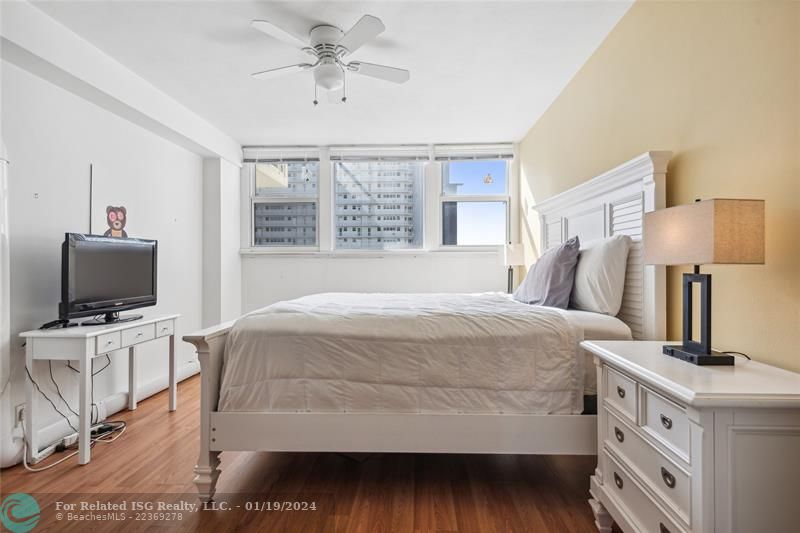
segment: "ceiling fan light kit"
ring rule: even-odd
[[[265,20],[255,20],[251,22],[252,27],[268,35],[307,53],[315,58],[315,63],[303,63],[270,69],[252,74],[255,79],[270,79],[289,74],[308,71],[313,73],[315,85],[314,105],[318,105],[317,94],[317,86],[327,91],[329,101],[333,103],[346,102],[346,73],[350,72],[396,83],[404,83],[411,78],[408,70],[358,61],[346,62],[344,58],[384,31],[385,27],[379,18],[365,14],[347,33],[332,25],[319,25],[312,28],[309,33],[307,42]]]

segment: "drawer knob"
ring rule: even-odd
[[[113,342],[113,339],[111,339],[107,341],[106,344],[106,345],[110,345],[113,344],[114,340]]]
[[[660,533],[671,533],[669,529],[662,523],[660,521],[659,525],[659,529]]]
[[[137,338],[143,336],[143,332],[138,332],[136,336]]]
[[[676,481],[675,477],[667,470],[663,467],[661,467],[661,474],[664,481],[667,486],[671,489],[675,487]]]
[[[624,434],[619,428],[615,426],[614,431],[615,435],[617,439],[620,443],[624,442]]]
[[[625,398],[626,392],[621,386],[617,386],[617,392],[620,398]]]
[[[673,424],[672,419],[668,417],[663,414],[660,414],[660,419],[662,424],[667,430],[671,429]]]
[[[624,488],[623,487],[623,482],[622,478],[617,474],[619,473],[614,472],[614,479],[616,486],[620,489]]]

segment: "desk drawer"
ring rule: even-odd
[[[170,335],[174,334],[174,320],[164,320],[156,323],[156,337],[161,337]]]
[[[642,387],[644,414],[644,418],[642,424],[646,431],[661,441],[669,448],[690,463],[690,438],[689,421],[686,413],[683,408],[649,389]]]
[[[620,457],[626,465],[661,496],[686,523],[690,523],[690,501],[691,489],[690,476],[671,461],[665,457],[640,435],[637,430],[626,424],[619,418],[607,410],[606,415],[607,424],[605,441],[606,445]]]
[[[121,348],[121,337],[120,332],[113,332],[111,333],[104,334],[96,336],[96,352],[99,354],[106,353]]]
[[[612,405],[618,410],[627,416],[632,422],[636,423],[637,419],[637,387],[635,382],[631,379],[607,366],[604,367],[606,387],[604,401]]]
[[[651,533],[684,533],[682,529],[645,493],[643,488],[637,484],[623,467],[609,455],[607,451],[602,451],[604,468],[603,473],[603,484],[608,494],[616,501],[618,505],[639,527],[640,531]]]
[[[155,338],[155,324],[148,324],[124,330],[121,332],[122,340],[122,346],[125,347],[140,343]]]

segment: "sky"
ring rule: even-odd
[[[460,202],[458,206],[458,245],[467,245],[504,244],[506,236],[506,211],[504,203],[494,202]],[[477,161],[466,160],[449,162],[449,183],[463,183],[458,189],[459,194],[485,195],[492,194],[507,194],[506,174],[507,162],[503,160],[481,160]],[[488,172],[493,176],[493,183],[489,184],[484,183],[484,178]]]

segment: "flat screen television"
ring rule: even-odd
[[[62,248],[62,297],[59,309],[59,317],[63,320],[81,317],[93,316],[95,320],[85,321],[83,325],[100,324],[140,319],[142,315],[119,316],[119,312],[157,304],[157,241],[132,238],[118,238],[84,234],[67,233]]]

